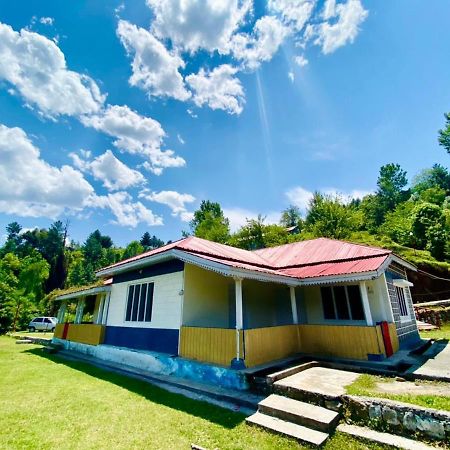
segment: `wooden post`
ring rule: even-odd
[[[240,332],[243,328],[243,318],[242,295],[242,278],[234,278],[235,282],[235,286],[236,308],[236,350],[237,354],[236,359],[239,360],[240,358]]]
[[[365,281],[361,281],[363,282],[360,282],[360,290],[362,301],[364,311],[366,319],[367,325],[369,326],[373,326],[373,321],[371,313],[370,308],[367,292],[366,284]]]
[[[292,314],[293,324],[298,324],[298,315],[296,299],[295,289],[294,285],[289,287],[290,291],[290,295],[291,305]]]

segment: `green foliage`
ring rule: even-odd
[[[354,231],[360,229],[362,225],[362,216],[361,212],[349,206],[343,204],[339,197],[334,197],[315,192],[310,202],[305,222],[306,230],[310,231],[315,237],[325,237],[339,239],[345,239]]]
[[[444,128],[439,130],[438,135],[438,141],[440,145],[444,147],[449,154],[450,154],[450,113],[445,113],[444,115],[446,122],[446,123]]]
[[[415,241],[412,229],[412,216],[415,205],[412,201],[406,201],[408,202],[401,203],[396,207],[394,211],[387,213],[384,223],[381,226],[379,230],[381,234],[387,236],[399,244],[411,247],[415,247]]]
[[[141,238],[140,243],[141,244],[145,251],[147,251],[161,247],[166,244],[162,240],[157,238],[155,235],[151,236],[149,232],[145,232]]]
[[[258,215],[257,219],[247,219],[247,223],[236,232],[230,239],[228,243],[233,246],[249,250],[253,250],[280,245],[288,243],[288,233],[285,227],[277,225],[265,225],[264,223],[265,217]]]
[[[290,205],[289,207],[282,211],[282,213],[280,221],[280,225],[286,228],[296,227],[294,231],[296,233],[300,233],[303,228],[303,221],[301,215],[300,210],[297,206]]]
[[[430,227],[435,225],[445,228],[445,219],[441,209],[438,205],[427,203],[418,203],[415,207],[412,213],[413,214],[412,221],[412,230],[417,247],[421,249],[425,249],[428,239],[427,233]]]
[[[204,199],[201,203],[200,208],[194,212],[194,216],[190,224],[191,231],[195,236],[216,242],[223,243],[227,242],[230,236],[229,220],[225,216],[219,203],[209,201]]]
[[[434,164],[432,168],[428,168],[423,170],[413,178],[412,185],[412,191],[415,193],[419,193],[425,190],[432,188],[439,188],[443,190],[448,194],[450,193],[450,174],[448,170],[443,166],[439,164]]]
[[[127,246],[123,254],[123,259],[131,258],[144,252],[144,248],[139,241],[131,241]]]

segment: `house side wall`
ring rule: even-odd
[[[185,279],[184,290],[183,318],[182,321],[183,325],[191,327],[229,328],[229,322],[230,310],[229,301],[229,292],[231,287],[235,287],[233,279],[225,277],[214,272],[205,270],[190,264],[186,264],[184,275]]]
[[[409,287],[404,288],[405,295],[409,316],[407,320],[401,320],[398,300],[396,291],[393,283],[393,279],[400,278],[407,279],[407,277],[405,269],[397,264],[391,264],[385,273],[386,283],[391,303],[393,316],[397,331],[400,347],[410,344],[419,340],[420,338],[415,317],[411,293]]]
[[[182,295],[183,285],[183,264],[178,261],[153,266],[140,270],[128,272],[114,277],[109,305],[104,344],[143,350],[150,350],[176,354],[178,350],[178,339],[181,322]],[[150,322],[137,322],[125,321],[128,287],[133,283],[154,283],[152,314]]]

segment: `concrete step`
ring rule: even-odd
[[[272,394],[258,404],[258,411],[264,414],[268,415],[300,425],[325,432],[333,431],[339,421],[339,415],[337,412],[318,406],[306,403],[283,396]]]
[[[380,432],[364,427],[346,424],[341,424],[336,428],[339,432],[350,435],[355,438],[362,440],[384,445],[386,445],[401,449],[410,450],[436,450],[436,447],[429,446],[424,443],[403,437],[386,433]]]
[[[28,339],[17,339],[16,342],[16,344],[33,344],[33,341]]]
[[[295,439],[302,442],[318,446],[322,446],[328,438],[330,434],[315,430],[271,416],[269,416],[260,412],[257,412],[245,420],[249,424],[258,426],[270,431],[278,433]]]

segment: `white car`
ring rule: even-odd
[[[28,328],[30,332],[41,331],[47,331],[54,332],[56,324],[57,324],[57,318],[53,317],[36,317],[29,323]]]

